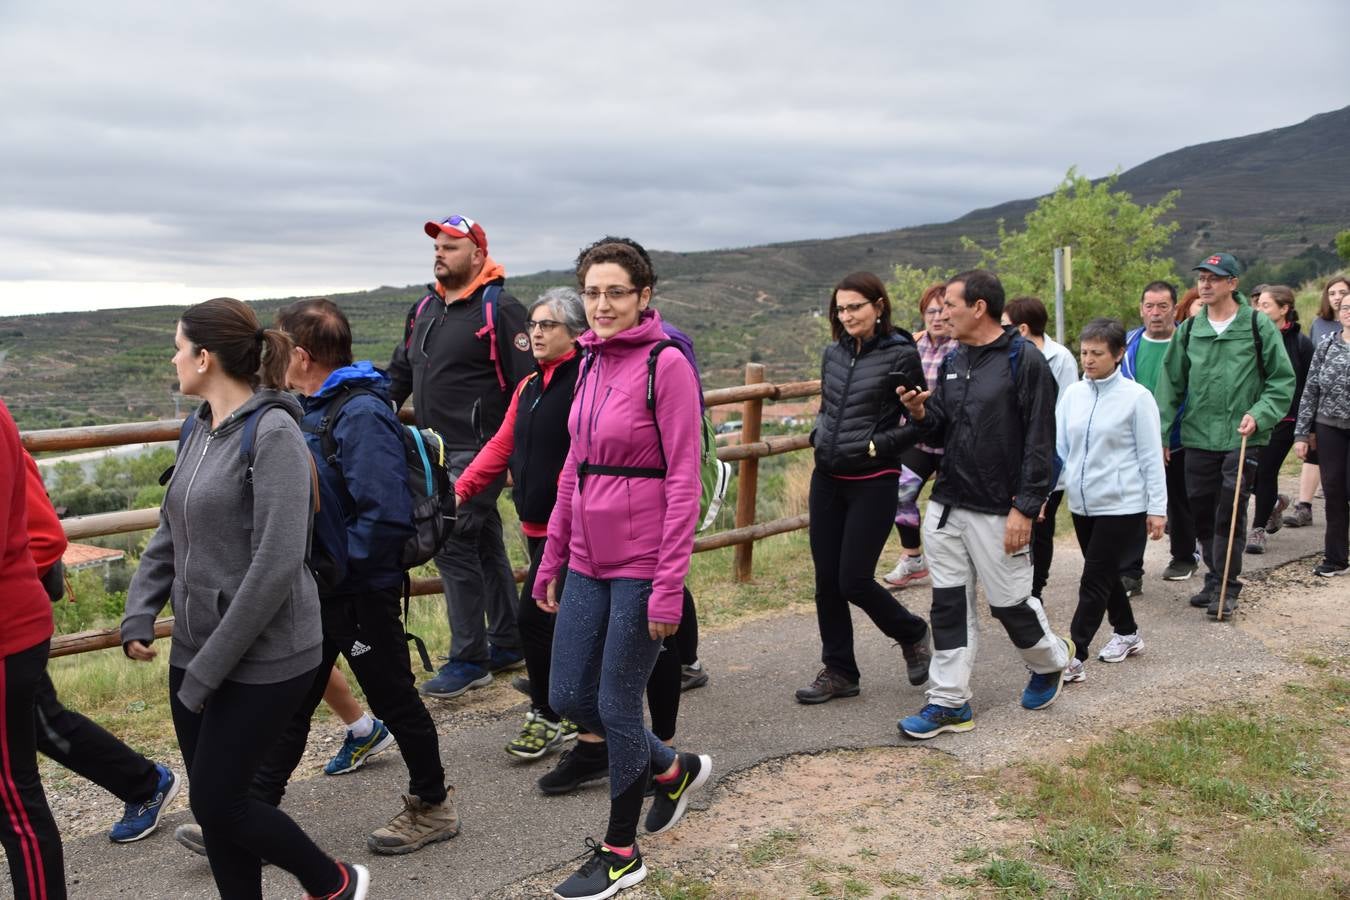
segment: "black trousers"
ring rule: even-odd
[[[1350,558],[1347,554],[1350,535],[1350,510],[1347,505],[1347,473],[1350,469],[1350,431],[1318,423],[1315,428],[1325,505],[1326,525],[1324,549],[1325,562],[1339,566],[1350,564]]]
[[[1132,553],[1141,532],[1147,537],[1145,513],[1116,516],[1090,516],[1072,515],[1076,536],[1084,557],[1084,566],[1080,581],[1078,603],[1071,622],[1070,633],[1076,647],[1076,657],[1080,660],[1088,659],[1090,643],[1099,629],[1104,614],[1108,616],[1113,629],[1120,634],[1135,634],[1137,630],[1130,603],[1120,579],[1122,556]]]
[[[1167,512],[1170,554],[1172,563],[1193,563],[1196,541],[1196,530],[1186,486],[1185,465],[1187,450],[1175,449],[1170,452],[1170,460],[1165,467],[1165,475],[1168,498]],[[1142,579],[1144,574],[1144,555],[1147,543],[1146,529],[1137,538],[1120,571],[1121,576]]]
[[[66,894],[61,840],[38,775],[34,707],[36,694],[45,678],[49,641],[44,640],[31,648],[0,658],[0,842],[6,855],[15,897],[19,900],[64,900]]]
[[[548,703],[555,615],[542,610],[532,598],[533,588],[547,539],[527,537],[531,566],[521,592],[517,618],[530,686],[531,705],[553,721],[558,721],[559,716]],[[672,741],[676,732],[680,702],[681,668],[683,657],[680,636],[689,630],[693,635],[694,659],[697,659],[697,615],[692,594],[686,585],[684,589],[681,623],[676,635],[666,638],[646,688],[653,732],[664,741]],[[566,575],[565,569],[558,579],[557,596],[561,598]]]
[[[39,752],[113,794],[125,803],[142,803],[153,795],[158,784],[158,772],[154,763],[84,716],[63,706],[45,669],[36,689],[34,710],[37,748]]]
[[[1055,529],[1057,512],[1063,500],[1064,491],[1051,491],[1045,505],[1044,521],[1033,520],[1031,532],[1031,554],[1033,566],[1032,595],[1040,599],[1047,582],[1053,559]]]
[[[1258,472],[1257,448],[1249,447],[1243,467],[1243,482],[1239,487],[1236,480],[1239,453],[1236,449],[1225,452],[1187,449],[1185,461],[1186,471],[1185,476],[1197,535],[1206,569],[1205,588],[1217,595],[1223,576],[1231,516],[1236,501],[1238,515],[1228,565],[1229,578],[1227,596],[1236,598],[1241,590],[1240,576],[1246,542],[1247,506]]]
[[[929,630],[923,619],[913,615],[875,580],[875,570],[894,519],[899,477],[894,475],[858,480],[839,480],[817,470],[812,475],[809,499],[809,539],[815,570],[815,602],[822,643],[822,664],[856,682],[860,677],[854,653],[850,603],[862,609],[885,635],[902,644],[920,642]]]
[[[1260,449],[1258,455],[1258,469],[1255,490],[1255,503],[1253,513],[1253,527],[1264,528],[1277,502],[1279,472],[1294,442],[1294,421],[1282,421],[1273,428],[1269,445]]]
[[[937,470],[941,460],[941,455],[915,447],[910,447],[901,454],[901,463],[920,478],[925,483]],[[921,527],[901,525],[897,523],[895,527],[900,537],[902,547],[911,550],[921,548]]]
[[[361,594],[324,597],[321,608],[324,635],[323,660],[290,721],[271,747],[253,780],[252,797],[274,806],[279,805],[289,779],[304,754],[313,715],[324,694],[332,667],[339,653],[346,658],[374,716],[382,720],[393,735],[409,772],[409,793],[431,804],[441,803],[448,795],[435,724],[417,691],[400,612],[401,589],[395,587]]]

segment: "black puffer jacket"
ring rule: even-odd
[[[817,468],[828,474],[857,476],[900,467],[900,453],[912,445],[923,433],[918,425],[901,423],[903,408],[896,393],[897,386],[925,387],[921,362],[911,334],[900,329],[891,334],[870,338],[857,350],[854,339],[846,335],[825,349],[821,368],[822,396],[820,410],[811,436]],[[869,442],[875,447],[876,456],[869,455]]]
[[[940,365],[937,384],[926,404],[924,443],[944,447],[944,455],[931,497],[946,506],[1005,516],[1012,507],[1034,519],[1048,496],[1054,460],[1056,383],[1040,350],[1010,330],[988,345],[973,347],[961,344]],[[1014,338],[1019,344],[1015,391],[1010,352]]]

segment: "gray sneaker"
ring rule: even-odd
[[[1248,536],[1246,545],[1245,552],[1249,554],[1264,554],[1266,550],[1267,534],[1264,528],[1257,527],[1252,529]]]
[[[1283,525],[1295,528],[1309,526],[1312,524],[1312,516],[1311,503],[1299,501],[1295,504],[1292,511],[1283,517]]]
[[[1267,534],[1273,534],[1279,531],[1283,526],[1283,512],[1290,506],[1290,498],[1286,495],[1281,493],[1277,495],[1277,500],[1267,521],[1265,527]]]

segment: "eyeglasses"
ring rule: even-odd
[[[1208,275],[1199,275],[1196,280],[1199,285],[1207,285],[1231,280],[1232,276]]]
[[[923,312],[924,317],[929,317],[941,315],[942,308],[938,306],[927,309]]]
[[[872,302],[859,303],[844,305],[837,305],[836,309],[840,315],[847,314],[852,315],[856,314],[861,310],[875,304]]]
[[[586,288],[580,292],[581,296],[586,300],[591,301],[597,301],[602,295],[613,301],[618,300],[628,295],[637,293],[637,288],[633,287],[623,287],[613,286],[602,290],[597,288]]]
[[[553,320],[543,319],[545,320],[537,320],[526,323],[526,328],[527,332],[532,332],[537,329],[542,333],[546,334],[551,332],[563,323]]]

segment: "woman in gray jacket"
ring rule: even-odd
[[[125,654],[141,662],[155,658],[153,621],[167,600],[172,603],[174,623],[169,662],[170,703],[175,730],[190,780],[190,807],[201,826],[215,884],[223,898],[261,898],[261,866],[263,857],[294,875],[311,897],[362,898],[369,882],[366,869],[329,858],[282,810],[249,797],[249,787],[263,755],[299,706],[320,662],[322,640],[317,589],[306,564],[307,537],[311,526],[313,464],[297,422],[301,413],[297,400],[280,390],[293,346],[282,332],[261,328],[253,310],[236,300],[221,297],[186,309],[178,323],[173,360],[182,392],[204,399],[183,442],[160,513],[160,521],[130,585],[121,630]]]
[[[1294,429],[1295,451],[1299,459],[1306,461],[1313,450],[1318,455],[1325,498],[1326,527],[1323,562],[1314,568],[1315,575],[1328,577],[1346,574],[1350,566],[1350,492],[1347,488],[1347,474],[1350,470],[1350,301],[1342,301],[1336,311],[1341,330],[1325,336],[1315,349],[1302,396]]]

